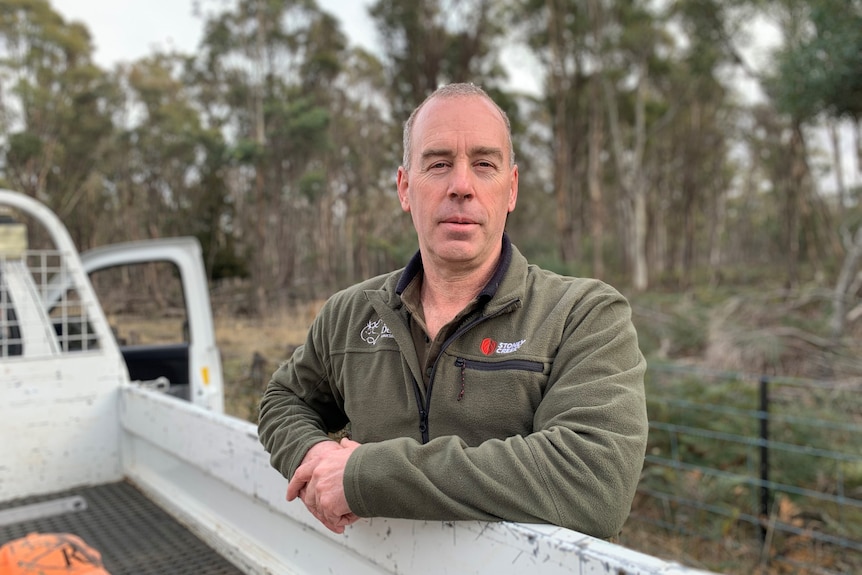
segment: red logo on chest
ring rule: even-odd
[[[499,343],[490,338],[485,338],[481,344],[481,350],[483,354],[488,355],[492,355],[496,350]]]

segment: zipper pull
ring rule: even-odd
[[[465,380],[466,364],[466,360],[462,358],[457,358],[454,365],[460,368],[460,389],[459,393],[457,397],[457,401],[461,401],[465,393]]]

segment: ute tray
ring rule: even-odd
[[[85,503],[80,510],[76,509],[38,518],[26,519],[10,524],[0,523],[0,545],[33,533],[73,533],[101,553],[105,569],[112,575],[242,575],[241,571],[187,529],[128,482],[122,481],[98,486],[82,487],[48,495],[35,496],[8,502],[0,503],[0,513],[9,515],[24,506],[62,500],[72,497],[82,498]]]

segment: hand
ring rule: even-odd
[[[311,513],[329,529],[336,533],[343,533],[345,527],[357,521],[358,517],[350,511],[343,488],[343,476],[347,461],[352,453],[360,444],[345,438],[339,444],[332,441],[320,442],[309,449],[288,485],[287,500],[291,501],[298,497],[302,500]]]

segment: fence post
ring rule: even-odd
[[[769,391],[768,386],[769,380],[767,376],[761,375],[759,382],[759,416],[760,424],[759,428],[760,446],[760,482],[759,499],[760,507],[759,511],[761,519],[760,530],[761,544],[765,543],[767,532],[767,522],[770,515],[769,503],[770,497],[770,490],[768,485],[769,477],[769,450],[768,446],[769,434]]]

